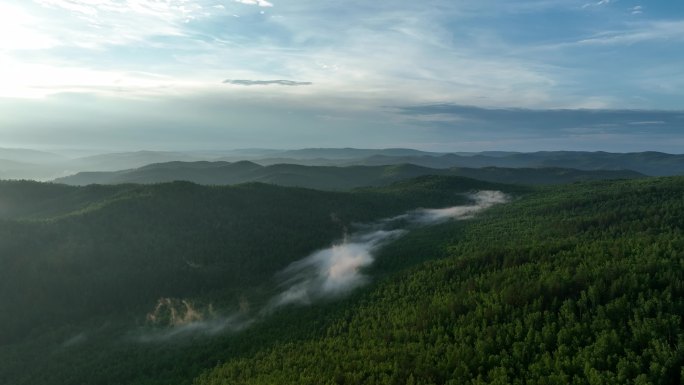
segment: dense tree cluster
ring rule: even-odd
[[[259,184],[251,184],[232,187],[207,187],[184,182],[146,186],[123,185],[114,187],[94,186],[79,188],[29,182],[6,182],[0,192],[0,198],[16,207],[14,217],[0,222],[0,281],[5,289],[0,294],[0,301],[7,311],[0,313],[0,342],[16,339],[42,324],[76,322],[90,317],[130,312],[144,313],[162,297],[204,297],[213,295],[233,301],[238,293],[270,279],[274,273],[296,260],[344,235],[344,229],[352,222],[366,222],[380,217],[399,214],[415,205],[444,205],[467,201],[462,193],[476,187],[490,184],[467,179],[453,179],[449,189],[429,188],[442,181],[427,177],[411,188],[388,190],[366,190],[353,193],[329,193],[304,189],[291,189]],[[31,201],[46,207],[44,212],[36,211]],[[58,202],[67,207],[59,210],[50,204]]]
[[[0,383],[7,384],[361,384],[569,384],[680,384],[684,359],[684,178],[657,178],[530,188],[490,184],[462,178],[424,177],[386,187],[336,193],[253,184],[233,187],[211,187],[182,183],[77,188],[24,182],[0,183],[0,202],[12,202],[13,209],[0,216],[0,362]],[[439,207],[466,202],[463,192],[499,188],[513,195],[513,202],[492,208],[473,219],[417,229],[384,248],[368,273],[375,280],[346,298],[313,306],[284,308],[240,332],[146,342],[140,338],[160,327],[145,325],[145,316],[161,298],[191,299],[198,309],[213,303],[219,311],[237,307],[242,298],[256,305],[276,291],[273,272],[340,237],[353,222],[367,222],[418,207]]]
[[[680,384],[684,368],[684,330],[682,322],[684,311],[684,179],[671,179],[573,186],[569,189],[548,188],[509,206],[493,209],[485,217],[458,231],[460,238],[443,244],[445,258],[427,263],[381,282],[364,300],[328,328],[324,337],[301,342],[288,343],[228,362],[196,379],[196,384],[505,384],[625,384]],[[396,251],[405,243],[415,253],[410,236],[391,247]],[[384,258],[402,257],[400,251],[391,255],[385,252]]]

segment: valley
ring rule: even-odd
[[[2,324],[0,377],[6,384],[102,384],[307,383],[334,382],[393,383],[397,377],[422,383],[508,382],[514,379],[573,382],[594,376],[610,382],[646,380],[665,385],[681,377],[683,291],[681,257],[684,180],[680,177],[591,182],[536,187],[504,184],[450,176],[423,176],[380,187],[331,192],[254,183],[231,186],[203,186],[185,182],[78,187],[32,182],[1,182],[0,259]],[[499,191],[509,197],[478,213],[466,208],[447,211],[414,211],[419,208],[472,207],[477,191]]]

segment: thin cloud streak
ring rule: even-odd
[[[659,21],[643,23],[638,24],[624,30],[610,31],[603,32],[593,37],[580,40],[572,44],[581,46],[594,45],[626,45],[654,41],[684,41],[684,20],[677,20],[675,21]]]
[[[224,84],[228,84],[246,86],[260,86],[269,85],[292,86],[305,86],[312,85],[312,82],[306,82],[287,80],[244,80],[236,79],[234,80],[228,79],[223,81]]]
[[[109,46],[136,44],[144,43],[152,38],[160,36],[180,37],[188,36],[185,26],[188,22],[210,16],[210,11],[204,9],[199,2],[190,2],[183,0],[168,0],[164,1],[140,0],[123,2],[111,0],[100,0],[96,2],[84,0],[34,0],[45,10],[49,11],[43,21],[37,28],[40,31],[48,31],[64,46],[74,46],[89,49],[104,49]]]
[[[275,6],[271,2],[264,0],[235,0],[235,2],[247,5],[256,5],[260,7],[271,7]]]

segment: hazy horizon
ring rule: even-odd
[[[0,385],[470,384],[569,383],[676,384],[684,378],[684,161],[684,0],[393,0],[0,0],[0,381]]]
[[[297,147],[285,148],[260,148],[192,149],[175,148],[163,149],[133,148],[108,149],[68,148],[56,148],[47,146],[34,148],[22,147],[0,147],[0,151],[4,150],[33,151],[56,155],[73,160],[102,155],[130,154],[141,153],[155,153],[182,154],[198,156],[198,160],[212,160],[221,158],[226,156],[239,157],[242,152],[249,151],[248,155],[243,155],[245,160],[256,158],[268,158],[268,152],[277,157],[283,153],[307,150],[354,150],[373,151],[396,150],[414,150],[432,154],[475,154],[498,153],[528,153],[578,152],[624,154],[650,152],[657,152],[672,155],[684,155],[684,151],[672,152],[651,150],[637,151],[576,150],[552,150],[542,149],[527,151],[501,149],[474,151],[432,151],[427,149],[390,147],[384,148],[340,147],[311,147],[301,148]],[[0,160],[13,160],[4,158],[0,155]]]
[[[107,152],[139,150],[209,150],[217,148],[296,148],[325,147],[410,148],[442,152],[503,150],[508,151],[573,150],[627,152],[651,150],[673,153],[684,147],[684,94],[682,90],[684,50],[684,3],[601,0],[519,1],[490,0],[477,2],[436,0],[418,3],[403,0],[386,4],[357,1],[339,3],[302,0],[125,0],[8,0],[0,4],[0,34],[9,38],[0,40],[0,130],[0,147],[86,149]]]

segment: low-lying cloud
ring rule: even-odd
[[[228,79],[223,81],[224,84],[228,84],[246,86],[266,86],[270,85],[289,86],[305,86],[312,85],[312,82],[307,82],[287,80],[278,79],[276,80],[257,80],[235,79]]]
[[[279,274],[285,289],[270,302],[267,310],[291,304],[309,305],[318,300],[341,296],[366,283],[369,279],[362,271],[374,262],[376,252],[385,244],[396,239],[409,232],[410,228],[435,224],[454,219],[459,220],[470,218],[479,211],[508,200],[507,195],[499,191],[481,191],[472,195],[473,204],[439,209],[422,209],[414,210],[402,215],[382,220],[374,224],[364,226],[363,230],[353,233],[330,247],[316,252],[301,260],[294,262]],[[397,229],[398,224],[404,227]]]
[[[417,228],[445,222],[451,220],[462,220],[471,218],[477,213],[494,205],[507,202],[510,197],[499,191],[480,191],[469,196],[472,200],[472,204],[436,209],[417,209],[398,216],[387,218],[371,224],[359,225],[357,231],[347,235],[330,247],[316,251],[304,258],[294,262],[276,275],[280,282],[281,292],[275,295],[253,317],[242,311],[226,317],[218,317],[189,323],[152,333],[147,333],[137,339],[142,342],[163,342],[177,337],[200,334],[211,335],[226,331],[239,332],[281,307],[293,305],[307,306],[323,300],[338,298],[369,282],[370,278],[364,273],[364,269],[372,265],[380,248]]]
[[[224,332],[239,332],[249,327],[256,319],[241,314],[234,314],[227,317],[217,317],[212,319],[194,322],[179,326],[159,330],[151,332],[149,331],[144,331],[132,334],[133,340],[144,343],[153,343],[169,341],[177,338],[198,335],[215,335]]]
[[[287,288],[270,302],[268,310],[289,304],[309,305],[319,299],[341,296],[367,282],[367,277],[360,273],[362,269],[371,265],[374,261],[374,253],[383,245],[407,232],[403,230],[376,230],[371,232],[354,234],[340,242],[326,249],[320,250],[305,258],[292,264],[279,274],[283,278],[283,285]]]
[[[471,196],[474,202],[472,205],[456,206],[438,209],[420,209],[412,211],[400,216],[388,219],[392,221],[399,219],[403,219],[414,225],[427,225],[439,223],[452,219],[457,219],[459,220],[471,218],[477,212],[490,207],[494,205],[507,202],[509,196],[499,191],[481,191]]]

